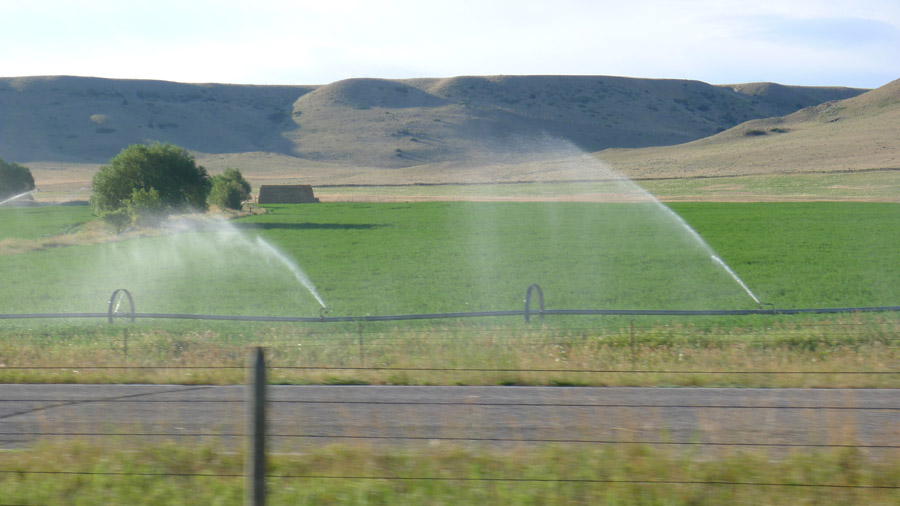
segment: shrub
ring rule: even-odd
[[[251,186],[243,177],[241,173],[238,169],[229,168],[221,175],[216,175],[211,178],[212,187],[207,202],[212,205],[225,209],[241,209],[242,202],[250,198]]]
[[[157,226],[164,220],[167,215],[167,207],[163,202],[159,193],[154,187],[148,190],[142,189],[137,189],[133,190],[132,197],[128,205],[127,210],[132,223],[137,226],[148,227]]]
[[[237,183],[233,181],[218,181],[214,183],[208,199],[208,203],[223,209],[233,209],[237,210],[241,209],[243,200],[246,200],[242,187]]]
[[[106,225],[116,233],[120,233],[126,229],[132,222],[131,216],[127,208],[121,208],[116,210],[107,212],[102,214],[102,218]]]

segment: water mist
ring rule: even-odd
[[[39,190],[35,189],[33,190],[27,191],[11,197],[6,199],[2,201],[0,201],[0,206],[19,199],[37,191]]]
[[[103,246],[99,258],[81,270],[92,279],[91,285],[102,285],[107,290],[126,287],[135,297],[137,306],[144,312],[200,313],[207,314],[257,314],[264,315],[307,314],[326,306],[311,280],[295,261],[268,241],[225,220],[193,216],[172,220],[164,224],[163,233],[155,236],[133,238]]]
[[[544,210],[535,218],[542,222],[533,227],[522,223],[518,235],[539,234],[529,246],[536,249],[532,257],[550,259],[560,255],[571,259],[569,267],[579,272],[566,283],[560,281],[555,290],[580,291],[571,297],[581,306],[626,308],[635,303],[657,308],[689,306],[698,309],[709,309],[708,305],[723,304],[729,308],[740,303],[741,297],[748,297],[759,307],[759,299],[736,273],[683,218],[635,182],[566,141],[547,137],[518,140],[480,153],[466,163],[478,168],[480,178],[489,173],[495,182],[507,180],[510,184],[493,184],[494,200],[525,200],[545,202]],[[512,226],[491,221],[474,208],[469,214],[470,234],[465,240],[472,257],[471,264],[483,283],[496,284],[504,276],[519,275],[522,289],[532,282],[539,282],[552,301],[554,289],[549,286],[559,281],[553,276],[541,277],[542,263],[505,269],[497,263],[504,255],[499,237],[503,228]],[[582,235],[602,235],[600,249],[586,250],[596,240],[572,241],[572,234],[558,229],[571,226],[572,219],[582,221]],[[522,193],[518,196],[509,197],[517,181]],[[602,206],[578,206],[577,202],[609,204]],[[573,286],[592,284],[592,288]]]

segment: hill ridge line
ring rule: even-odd
[[[201,155],[231,156],[242,153],[266,153],[296,159],[296,164],[320,163],[393,169],[442,163],[505,150],[541,151],[542,138],[563,139],[588,152],[615,147],[629,148],[677,144],[706,137],[752,119],[783,115],[828,99],[855,97],[866,90],[836,87],[802,87],[774,84],[714,85],[692,80],[635,78],[611,76],[467,76],[403,79],[354,78],[323,85],[250,85],[66,76],[0,77],[0,157],[24,163],[103,163],[127,145],[157,141],[174,143]]]

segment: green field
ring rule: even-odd
[[[267,213],[227,222],[193,222],[163,233],[136,232],[120,237],[98,236],[95,223],[74,226],[90,217],[83,208],[0,209],[4,230],[24,230],[38,239],[24,240],[26,252],[0,254],[0,281],[10,289],[0,291],[0,313],[80,312],[105,313],[111,291],[127,287],[134,295],[138,312],[300,316],[319,316],[319,304],[270,246],[301,267],[335,315],[351,316],[522,309],[526,287],[535,281],[543,287],[548,309],[755,309],[756,304],[671,217],[646,204],[536,203],[458,203],[337,204],[270,206]],[[104,319],[4,319],[0,351],[3,382],[106,382],[241,383],[247,345],[267,346],[274,367],[273,381],[290,383],[624,385],[659,385],[799,387],[895,387],[900,376],[883,372],[897,370],[896,313],[811,316],[651,317],[549,316],[542,322],[524,323],[521,317],[384,323],[291,324],[156,320],[108,325]],[[686,203],[672,205],[765,303],[781,308],[896,306],[900,298],[900,205],[863,203],[799,203],[753,204]]]
[[[62,235],[75,232],[85,222],[93,219],[90,208],[86,206],[47,206],[45,207],[6,207],[0,208],[0,241],[11,239],[20,239],[31,240]]]
[[[0,281],[10,289],[0,291],[0,313],[73,312],[105,313],[112,290],[125,287],[134,294],[137,312],[306,316],[319,316],[319,304],[269,246],[302,267],[334,315],[350,316],[463,311],[521,310],[526,287],[535,281],[543,287],[548,309],[754,309],[757,305],[672,218],[645,204],[532,203],[329,204],[268,207],[268,213],[227,222],[196,222],[162,233],[134,232],[122,237],[98,236],[95,223],[74,226],[89,217],[84,208],[0,209],[4,230],[22,230],[39,238],[25,241],[26,252],[0,254]],[[156,320],[109,325],[103,320],[4,320],[0,351],[3,382],[107,382],[240,383],[247,345],[268,347],[276,382],[297,383],[767,386],[772,387],[895,387],[900,376],[883,372],[897,370],[896,313],[833,316],[657,317],[548,316],[543,322],[524,323],[521,317],[388,323],[291,324]],[[672,205],[763,301],[780,308],[895,306],[900,298],[900,206],[895,204],[839,203],[720,204],[686,203]]]
[[[653,204],[439,202],[382,204],[344,203],[268,207],[268,213],[232,221],[192,223],[166,234],[66,247],[41,246],[25,253],[0,255],[0,282],[11,288],[0,295],[0,313],[104,312],[109,294],[119,287],[133,292],[139,312],[318,316],[319,304],[270,248],[270,244],[302,269],[335,315],[368,315],[521,309],[526,286],[536,282],[543,288],[549,309],[755,309],[753,300],[676,221]],[[900,205],[892,204],[850,203],[798,203],[756,204],[682,203],[669,206],[681,215],[762,301],[783,308],[897,305],[900,298]],[[0,209],[0,230],[6,237],[26,239],[74,231],[88,216],[84,208]]]

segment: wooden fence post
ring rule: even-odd
[[[245,499],[245,506],[264,506],[266,497],[265,483],[266,471],[266,450],[265,446],[266,426],[266,380],[265,361],[262,347],[254,347],[249,362],[249,373],[246,404],[247,408],[247,447],[245,453],[245,474],[246,478]]]
[[[631,340],[630,344],[631,352],[631,368],[633,372],[636,368],[635,342],[635,333],[634,320],[631,320],[630,325],[630,334]]]

